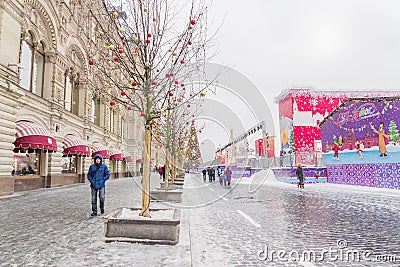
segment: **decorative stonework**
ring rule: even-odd
[[[57,42],[56,38],[55,29],[52,21],[48,13],[45,9],[39,2],[40,1],[32,0],[25,0],[25,4],[28,4],[40,11],[45,21],[45,25],[47,25],[48,32],[50,36],[49,36],[52,43],[52,46],[55,50],[57,47]],[[56,14],[54,12],[54,18]]]

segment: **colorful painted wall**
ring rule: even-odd
[[[281,140],[282,144],[281,147],[284,152],[287,153],[291,150],[296,152],[296,160],[305,164],[314,165],[314,154],[315,140],[321,140],[320,131],[318,125],[324,118],[326,116],[338,107],[347,97],[335,95],[329,92],[314,92],[306,89],[302,90],[299,90],[290,90],[288,94],[278,102],[279,106],[280,126]]]
[[[326,164],[351,164],[374,163],[395,163],[400,162],[400,137],[399,133],[400,121],[399,111],[400,107],[400,98],[363,98],[361,99],[349,99],[340,107],[329,115],[321,124],[321,136],[323,152],[323,162]],[[337,150],[337,158],[334,150]]]
[[[371,163],[367,164],[339,164],[327,165],[328,175],[328,182],[338,184],[347,184],[360,186],[364,186],[395,189],[400,189],[400,163]]]

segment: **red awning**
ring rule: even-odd
[[[51,151],[57,151],[57,145],[56,141],[49,131],[40,125],[36,123],[27,121],[20,121],[16,123],[16,128],[17,132],[16,135],[16,139],[14,143],[16,149],[22,148],[26,149],[30,148],[31,149],[41,149]]]
[[[63,154],[66,155],[77,155],[90,156],[90,150],[88,146],[85,142],[84,140],[77,136],[73,135],[70,134],[65,137],[63,141],[64,149]]]
[[[110,149],[109,152],[110,156],[110,160],[114,160],[121,161],[123,160],[123,154],[120,150],[114,149]]]
[[[123,161],[128,162],[132,162],[132,160],[133,162],[132,157],[129,153],[123,152]]]
[[[108,150],[106,147],[98,143],[95,143],[91,146],[93,147],[92,152],[92,157],[93,159],[96,154],[100,154],[103,158],[104,159],[108,159],[110,158]]]

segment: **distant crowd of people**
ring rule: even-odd
[[[207,179],[207,174],[208,176],[208,180],[210,183],[215,181],[216,177],[215,179],[216,172],[217,174],[219,179],[219,183],[222,185],[226,186],[230,186],[231,182],[232,174],[232,170],[228,167],[221,168],[221,167],[216,168],[212,167],[206,167],[208,168],[202,170],[203,178],[204,183]]]

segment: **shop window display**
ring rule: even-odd
[[[40,154],[42,153],[40,150],[36,151],[32,151],[30,150],[25,153],[21,152],[19,153],[15,153],[13,157],[13,168],[12,175],[15,176],[38,175],[40,172]]]
[[[62,169],[62,173],[77,173],[77,155],[71,155],[67,157],[63,157],[61,161]]]

